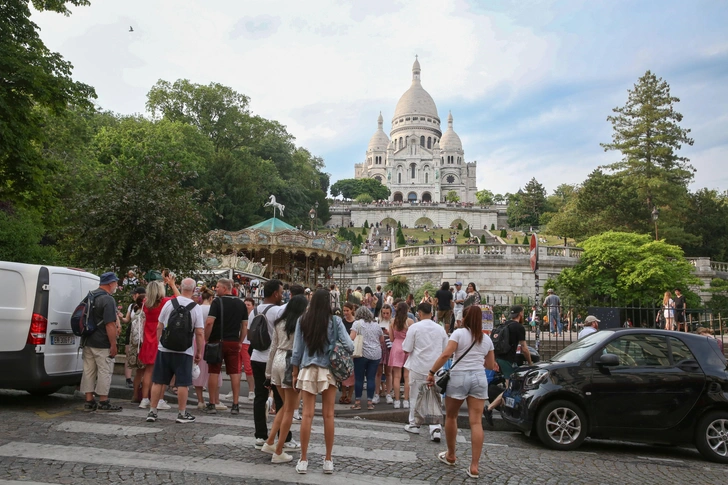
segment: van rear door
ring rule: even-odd
[[[70,317],[75,308],[86,295],[82,293],[80,272],[61,268],[50,268],[49,298],[48,309],[48,336],[45,348],[45,369],[48,375],[73,373],[78,370],[79,351],[80,337],[76,337],[71,330]]]
[[[0,272],[0,352],[22,351],[27,343],[34,303],[34,294],[37,282],[38,267],[11,263],[1,263]]]

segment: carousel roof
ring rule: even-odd
[[[277,218],[274,217],[267,220],[246,228],[246,230],[256,230],[263,231],[271,233],[275,233],[288,230],[296,231],[297,229],[293,226],[292,226]]]

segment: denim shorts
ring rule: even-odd
[[[468,397],[484,400],[488,398],[488,384],[485,372],[481,371],[465,371],[459,372],[455,371],[451,372],[449,383],[448,381],[446,396],[458,400],[464,400]]]

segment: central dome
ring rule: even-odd
[[[435,118],[439,121],[439,117],[435,103],[432,97],[422,88],[420,80],[420,65],[417,59],[413,66],[413,77],[411,86],[402,96],[399,100],[396,106],[393,118],[393,122],[399,118],[408,115],[423,115]]]

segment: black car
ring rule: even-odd
[[[693,443],[706,459],[728,464],[728,371],[726,359],[720,351],[716,340],[707,336],[652,329],[615,329],[600,331],[570,345],[551,359],[516,371],[512,376],[507,390],[503,393],[504,403],[501,412],[504,419],[528,435],[535,433],[547,447],[559,450],[569,450],[579,447],[586,437],[616,439],[653,443],[678,444]]]

